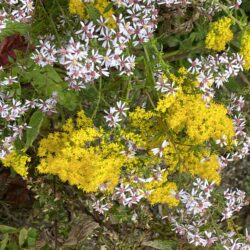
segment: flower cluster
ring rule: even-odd
[[[36,108],[49,115],[55,111],[55,107],[57,103],[57,95],[55,92],[52,97],[46,100],[39,99],[27,100],[23,101],[16,97],[13,93],[11,95],[11,88],[18,84],[18,80],[17,77],[7,76],[0,82],[1,95],[0,96],[0,110],[1,124],[4,125],[4,129],[0,130],[0,134],[2,142],[0,146],[0,158],[4,158],[9,153],[13,151],[14,147],[13,145],[17,138],[21,139],[23,135],[25,130],[29,127],[26,122],[22,121],[24,116],[32,109]]]
[[[33,11],[34,11],[34,7],[33,0],[3,0],[4,7],[6,7],[0,10],[0,31],[6,28],[7,23],[11,21],[13,21],[25,23],[29,22],[32,17]]]
[[[36,47],[35,53],[33,53],[31,57],[39,66],[44,67],[47,65],[52,65],[57,62],[57,56],[58,52],[54,45],[55,39],[56,38],[52,35],[53,36],[46,36],[45,38],[41,37],[39,41],[39,43]]]
[[[247,29],[246,30],[242,36],[241,41],[240,53],[243,57],[245,62],[244,67],[247,71],[248,70],[250,69],[250,41],[249,43],[250,39],[250,32],[249,28]]]
[[[9,59],[9,54],[13,54],[10,38],[1,41],[0,57],[9,61],[0,66],[0,160],[3,167],[10,167],[25,179],[29,173],[28,164],[32,166],[35,174],[53,175],[79,189],[73,192],[77,195],[86,195],[86,204],[91,212],[103,215],[108,212],[107,220],[112,219],[113,210],[125,206],[123,210],[130,213],[132,209],[138,210],[152,205],[159,208],[159,214],[150,213],[150,220],[155,216],[169,219],[173,230],[186,242],[198,247],[250,250],[250,245],[243,236],[234,232],[234,216],[245,204],[246,193],[237,189],[220,190],[221,172],[229,163],[246,157],[250,151],[250,137],[246,134],[247,119],[244,115],[245,97],[221,91],[231,89],[232,77],[240,76],[244,80],[243,71],[250,68],[250,35],[248,27],[244,32],[246,18],[243,10],[237,11],[243,1],[197,0],[68,0],[51,5],[50,1],[38,1],[35,6],[33,0],[0,0],[0,31],[4,30],[8,33],[8,23],[13,21],[25,23],[34,20],[21,34],[27,39],[27,50],[16,55],[14,60]],[[182,15],[170,21],[171,35],[164,30],[164,20],[175,17],[176,13]],[[59,114],[43,121],[45,114],[49,116],[56,112],[57,101],[61,105],[58,109]],[[58,196],[65,187],[61,182],[54,195]],[[14,24],[13,33],[22,28],[26,24]],[[216,21],[210,25],[207,21],[216,14]],[[200,56],[193,59],[184,59],[198,52]],[[43,29],[43,35],[36,37],[39,26]],[[38,132],[30,130],[32,123],[37,125]],[[189,37],[189,32],[179,32],[179,25],[183,31],[192,30]],[[38,145],[31,142],[42,137]],[[32,153],[33,162],[25,152]],[[186,67],[175,68],[178,65],[190,65]],[[88,108],[86,113],[78,108]],[[205,39],[203,33],[209,28]],[[32,144],[34,150],[27,150]],[[186,53],[189,45],[193,48]]]
[[[224,156],[220,156],[219,159],[221,167],[226,167],[230,161],[231,162],[236,161],[242,159],[248,155],[249,155],[250,149],[250,139],[245,130],[246,123],[246,119],[241,112],[244,107],[245,103],[244,99],[242,96],[238,97],[233,94],[232,93],[230,103],[228,106],[228,113],[232,119],[234,125],[235,131],[235,146],[234,151],[233,151],[229,153]]]
[[[224,193],[224,196],[226,200],[226,207],[222,214],[222,216],[223,216],[221,220],[224,220],[229,218],[232,217],[233,213],[238,212],[239,212],[244,205],[246,205],[245,201],[246,195],[246,193],[238,189],[235,190],[235,191],[227,189]]]
[[[124,206],[126,206],[131,207],[131,206],[139,203],[142,198],[146,197],[144,191],[140,189],[135,187],[131,187],[129,184],[125,185],[122,182],[119,186],[115,188],[115,192],[113,195],[112,199],[117,201]]]
[[[87,12],[87,8],[91,7],[97,10],[105,20],[105,22],[109,28],[115,28],[115,22],[112,17],[114,13],[113,9],[108,7],[111,2],[107,0],[87,0],[83,1],[79,0],[70,0],[69,3],[69,12],[72,14],[77,14],[83,19],[90,19],[90,18]]]
[[[214,96],[215,91],[213,85],[215,84],[217,88],[219,88],[229,81],[230,77],[234,77],[238,75],[243,69],[244,62],[243,58],[240,54],[236,53],[230,54],[227,52],[220,54],[216,54],[215,56],[209,55],[208,57],[204,57],[193,59],[195,60],[188,59],[191,65],[188,69],[189,72],[195,75],[199,83],[198,87],[203,93],[203,99],[209,102]]]
[[[102,199],[96,199],[94,196],[94,200],[95,200],[93,204],[92,205],[93,209],[100,214],[104,214],[107,211],[112,207],[112,203],[107,203],[105,197],[100,198]]]
[[[174,82],[171,82],[171,79],[167,79],[169,78],[159,69],[155,75],[156,79],[157,79],[156,82],[155,86],[156,90],[161,92],[162,93],[166,93],[167,95],[171,95],[171,94],[175,95],[175,94],[178,89],[178,87],[176,87]]]
[[[167,96],[167,95],[158,102],[157,110],[160,114],[167,115],[165,119],[168,126],[171,129],[177,134],[181,132],[184,128],[186,130],[187,142],[196,144],[203,143],[212,139],[214,140],[219,139],[226,133],[227,138],[233,138],[234,134],[234,130],[232,122],[228,116],[227,118],[227,109],[221,105],[210,102],[209,106],[206,106],[206,104],[202,99],[201,95],[185,95],[182,91],[178,91],[176,95]],[[216,127],[216,120],[218,125]]]
[[[227,17],[224,17],[220,19],[212,24],[211,28],[207,34],[205,43],[207,48],[212,49],[216,51],[221,51],[225,49],[226,48],[226,44],[231,41],[233,37],[233,33],[230,29],[231,24],[232,26],[232,21],[231,19]]]
[[[126,107],[126,104],[120,101],[119,100],[116,104],[116,107],[110,107],[109,111],[103,111],[107,114],[104,117],[106,121],[107,122],[109,127],[114,127],[118,126],[120,121],[122,121],[123,116],[125,119],[127,116],[126,111],[130,108]]]
[[[141,1],[133,5],[126,1],[122,1],[118,3],[114,3],[117,7],[125,12],[125,14],[121,14],[117,17],[113,15],[109,20],[101,15],[95,24],[91,21],[80,21],[80,29],[75,32],[76,36],[70,38],[68,43],[62,49],[56,49],[50,39],[40,40],[38,47],[32,58],[41,66],[58,62],[65,67],[67,74],[66,80],[72,89],[79,90],[86,87],[86,85],[103,76],[109,76],[110,69],[117,69],[121,75],[131,75],[135,65],[135,57],[128,54],[126,49],[131,42],[134,46],[149,41],[156,27],[157,15],[157,9],[149,2]],[[111,18],[115,24],[110,27]],[[94,45],[96,40],[98,41],[98,46]]]
[[[31,158],[23,153],[15,151],[11,152],[13,153],[7,155],[6,158],[1,160],[2,163],[4,167],[11,167],[15,172],[23,177],[27,177],[28,173],[28,165],[27,165],[31,160]]]
[[[191,193],[182,190],[175,195],[180,198],[180,200],[185,207],[186,213],[189,215],[204,214],[208,208],[212,206],[212,203],[210,202],[211,194],[214,188],[214,183],[208,183],[208,181],[197,178],[193,185],[195,188],[192,189]]]
[[[228,217],[225,216],[225,212],[221,212],[221,210],[218,206],[219,202],[215,199],[214,194],[216,191],[214,185],[206,180],[202,180],[198,178],[193,182],[191,191],[190,192],[182,190],[176,193],[175,197],[181,201],[181,208],[171,213],[171,215],[162,218],[169,218],[172,224],[174,231],[183,238],[187,239],[188,242],[196,246],[207,247],[213,247],[222,244],[225,249],[242,249],[246,250],[250,249],[250,246],[245,239],[235,238],[235,233],[231,231],[226,232],[225,229],[220,227],[219,224],[211,222],[215,216],[223,220],[229,218],[234,211],[239,211],[243,205],[247,205],[244,203],[245,193],[239,190],[234,191],[226,190],[224,194],[226,202],[226,212]],[[213,203],[217,203],[216,207]],[[219,211],[215,211],[215,208]]]
[[[87,192],[95,192],[106,187],[105,190],[111,192],[118,183],[120,176],[121,168],[126,158],[120,153],[122,149],[121,145],[114,142],[108,142],[108,136],[101,130],[97,130],[90,119],[86,117],[83,112],[79,112],[78,115],[75,127],[71,118],[63,127],[63,131],[49,134],[48,137],[41,140],[38,155],[41,159],[38,169],[39,173],[58,175],[63,182],[68,181],[71,185],[75,185],[79,188]],[[71,170],[73,166],[74,171]]]

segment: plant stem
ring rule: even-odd
[[[132,88],[131,82],[131,78],[130,77],[127,85],[126,97],[125,98],[126,102],[128,102],[130,93],[130,91]]]
[[[153,108],[156,108],[156,106],[155,106],[153,101],[149,93],[147,93],[149,92],[145,90],[145,92],[149,100],[149,101]]]
[[[91,117],[92,119],[95,118],[97,112],[100,104],[101,98],[102,83],[102,78],[100,77],[99,83],[98,98],[96,107]]]
[[[55,35],[57,39],[59,46],[62,47],[61,40],[59,35],[55,24],[50,14],[51,13],[48,13],[44,6],[43,2],[41,1],[43,0],[39,0],[41,6],[45,14],[47,15],[50,22],[55,33]]]
[[[153,85],[155,85],[155,82],[153,70],[151,66],[151,63],[148,51],[146,45],[143,45],[144,50],[145,54],[145,58],[147,63],[146,67],[148,67],[150,71],[151,76]]]
[[[105,105],[110,106],[110,104],[105,100],[103,96],[101,96],[101,100],[102,100],[104,104],[105,102]],[[94,86],[94,83],[93,86],[92,86],[94,90],[98,93],[99,93],[98,89]]]
[[[223,11],[233,20],[234,20],[234,22],[238,24],[239,28],[242,30],[244,30],[244,28],[241,22],[234,17],[231,13],[227,8],[225,8],[227,7],[222,4],[218,2],[218,4]]]
[[[55,234],[54,238],[55,250],[59,249],[58,248],[57,242],[58,234],[58,223],[57,214],[56,212],[54,223],[54,234]],[[53,189],[54,201],[56,198],[56,179],[57,178],[53,177]]]

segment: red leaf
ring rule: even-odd
[[[28,50],[29,46],[27,42],[24,37],[19,34],[15,34],[5,38],[0,44],[0,66],[3,66],[9,64],[9,57],[16,59],[16,55],[15,50],[17,50],[25,52]]]

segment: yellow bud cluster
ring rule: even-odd
[[[221,139],[224,134],[228,138],[232,138],[234,135],[234,129],[233,124],[231,120],[227,115],[227,109],[222,105],[211,102],[209,105],[204,102],[201,95],[199,94],[188,95],[183,93],[182,91],[179,91],[176,96],[166,96],[158,102],[156,110],[166,115],[165,119],[168,126],[170,128],[177,134],[181,132],[181,131],[185,131],[189,143],[201,144],[207,141]]]
[[[69,119],[63,127],[63,132],[57,132],[49,134],[47,138],[42,139],[39,146],[38,155],[41,159],[37,169],[40,173],[57,175],[64,182],[68,181],[71,185],[75,185],[79,188],[87,192],[95,192],[104,183],[107,187],[107,191],[113,191],[114,187],[118,184],[121,168],[124,162],[125,158],[121,153],[122,148],[120,144],[108,142],[103,132],[95,128],[91,120],[85,116],[84,112],[79,112],[76,121],[76,125],[74,125],[72,119]]]
[[[70,0],[69,3],[69,12],[74,15],[74,14],[78,15],[83,19],[89,19],[89,17],[86,9],[88,5],[93,7],[97,10],[98,10],[101,15],[102,15],[104,19],[108,19],[107,26],[110,28],[115,28],[116,26],[116,24],[112,17],[112,16],[114,13],[114,12],[112,8],[107,11],[110,1],[106,0],[95,0],[92,2],[88,3],[84,3],[84,1],[80,0]]]
[[[28,168],[27,164],[29,163],[31,159],[27,155],[20,153],[19,153],[16,151],[14,151],[6,156],[6,158],[2,160],[3,165],[6,167],[11,167],[15,172],[23,177],[27,177],[28,173]]]
[[[241,39],[241,43],[240,54],[243,56],[245,63],[243,67],[247,70],[249,70],[250,68],[250,28],[246,31],[245,31]]]
[[[158,187],[150,194],[149,198],[148,198],[151,204],[163,203],[168,204],[169,207],[173,207],[178,205],[179,203],[179,201],[175,198],[174,193],[177,189],[177,187],[175,183],[171,182],[168,183],[162,186]]]
[[[205,43],[206,47],[207,48],[212,49],[216,51],[221,51],[225,49],[226,48],[226,44],[232,40],[233,38],[233,33],[230,29],[231,24],[232,26],[232,21],[231,19],[227,17],[224,17],[213,23],[206,37]]]
[[[170,143],[164,149],[162,159],[157,155],[155,156],[151,151],[151,161],[147,161],[157,164],[157,160],[164,161],[167,167],[168,175],[177,171],[182,172],[189,173],[219,184],[220,180],[220,168],[216,152],[212,153],[210,148],[206,146],[208,142],[219,140],[226,135],[228,145],[231,145],[235,134],[233,123],[227,114],[227,108],[212,101],[208,104],[202,99],[202,95],[194,92],[188,92],[197,85],[196,80],[190,80],[183,68],[179,72],[183,76],[176,76],[170,75],[170,79],[175,79],[175,82],[179,89],[175,95],[166,95],[158,101],[157,106],[154,111],[146,111],[145,109],[139,108],[129,114],[130,122],[130,131],[136,131],[137,136],[139,135],[148,149],[156,148],[160,146],[164,139]],[[167,183],[167,177],[163,180]],[[156,189],[155,186],[150,188]]]

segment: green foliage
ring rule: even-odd
[[[91,20],[93,20],[96,24],[96,20],[98,20],[100,16],[100,12],[94,7],[90,5],[87,5],[86,8],[88,14]]]
[[[20,250],[24,249],[31,250],[35,250],[36,243],[38,238],[38,233],[36,229],[32,228],[28,228],[28,229],[24,227],[19,229],[3,225],[0,225],[0,234],[3,238],[1,242],[0,243],[0,249],[3,250]]]
[[[17,231],[17,229],[9,226],[4,225],[0,225],[0,232],[3,233],[16,233]]]
[[[36,92],[45,97],[48,98],[55,92],[57,93],[58,97],[59,104],[65,108],[71,111],[75,110],[79,103],[79,96],[77,92],[69,91],[67,84],[62,78],[59,72],[55,68],[51,66],[47,66],[43,68],[38,67],[40,66],[35,65],[30,61],[28,65],[30,66],[27,72],[23,72],[22,78],[21,78],[23,82],[30,83],[34,88]]]
[[[178,245],[178,241],[169,241],[153,240],[155,241],[151,241],[145,242],[143,244],[144,246],[151,247],[155,249],[164,250],[172,250],[177,249],[179,244]]]
[[[26,142],[25,147],[28,148],[32,145],[34,141],[37,137],[39,134],[41,126],[43,122],[45,114],[38,110],[32,114],[32,115],[30,119],[29,126],[31,127],[27,130],[26,135]]]
[[[8,36],[12,35],[16,33],[20,33],[20,34],[25,35],[29,32],[30,28],[30,25],[17,22],[8,22],[6,28],[2,31],[0,33],[0,41],[4,38]]]

